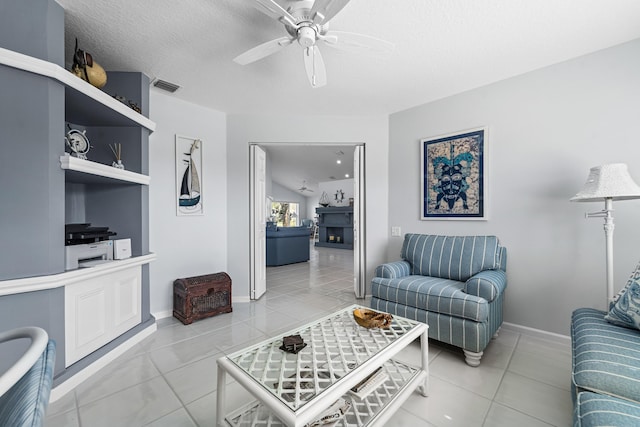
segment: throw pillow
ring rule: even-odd
[[[640,263],[639,263],[627,282],[625,286],[614,299],[609,312],[604,318],[610,323],[626,327],[640,329]]]

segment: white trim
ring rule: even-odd
[[[114,349],[78,372],[67,380],[52,389],[49,401],[49,403],[54,402],[62,397],[110,363],[157,330],[157,325],[155,322]]]
[[[155,260],[156,256],[153,252],[146,255],[100,264],[90,268],[82,268],[57,274],[0,281],[0,296],[9,295],[42,290],[52,289],[104,275],[113,272],[148,263]]]
[[[511,331],[535,337],[543,338],[549,340],[559,343],[564,344],[570,343],[571,339],[568,335],[564,335],[542,330],[520,325],[507,322],[503,322],[502,325],[503,328]]]
[[[364,299],[367,295],[366,268],[366,246],[365,242],[366,228],[366,222],[365,218],[366,208],[366,189],[365,180],[366,150],[364,144],[359,144],[354,147],[354,169],[353,173],[354,189],[353,220],[353,244],[354,262],[353,266],[354,284],[354,291],[355,297]]]
[[[173,310],[164,310],[166,311],[161,311],[156,313],[152,313],[152,314],[156,319],[157,320],[172,317],[173,315]]]
[[[0,64],[54,79],[63,84],[67,87],[76,91],[115,111],[125,118],[134,122],[146,128],[151,132],[155,131],[156,124],[146,117],[140,114],[104,92],[88,83],[56,64],[3,48],[0,48]]]

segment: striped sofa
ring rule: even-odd
[[[581,308],[573,311],[571,323],[572,357],[572,395],[574,402],[574,427],[613,426],[640,426],[640,330],[613,325],[604,319],[606,312],[589,308]]]
[[[466,364],[478,367],[484,350],[501,325],[503,317],[503,296],[507,284],[506,273],[506,248],[501,247],[496,236],[445,236],[406,233],[401,252],[402,260],[383,264],[377,267],[372,283],[371,308],[428,323],[429,327],[429,338],[463,348]]]

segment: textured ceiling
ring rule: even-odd
[[[233,63],[233,58],[257,45],[286,35],[283,26],[254,7],[256,0],[112,0],[108,1],[57,0],[65,9],[65,35],[67,68],[71,61],[76,36],[81,47],[107,70],[142,71],[152,79],[162,79],[182,86],[173,96],[226,113],[342,115],[386,115],[631,40],[640,37],[640,0],[353,0],[330,21],[330,30],[360,33],[395,43],[395,49],[391,54],[381,57],[345,53],[319,44],[327,71],[327,86],[312,89],[305,74],[301,47],[296,44],[259,61],[244,66]],[[285,150],[274,148],[271,157],[275,170],[274,181],[292,189],[299,188],[304,181],[314,189],[335,166],[331,147],[324,153],[310,154],[299,148]],[[327,164],[306,159],[327,157]],[[292,1],[276,0],[286,8]]]
[[[386,57],[349,54],[320,45],[327,71],[327,87],[311,89],[305,74],[301,47],[295,44],[269,57],[245,66],[234,63],[232,58],[259,44],[286,35],[282,25],[253,7],[255,0],[112,0],[108,1],[57,0],[66,10],[66,58],[70,63],[75,38],[107,70],[142,71],[152,78],[159,78],[182,86],[174,96],[224,112],[360,115],[392,113],[640,37],[640,0],[353,0],[330,21],[330,29],[366,34],[395,43],[395,51]],[[278,0],[284,7],[291,2]]]

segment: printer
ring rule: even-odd
[[[91,223],[83,223],[81,224],[65,224],[65,270],[72,270],[81,267],[89,267],[113,260],[113,241],[107,239],[111,236],[118,234],[109,230],[108,227],[91,227]]]

